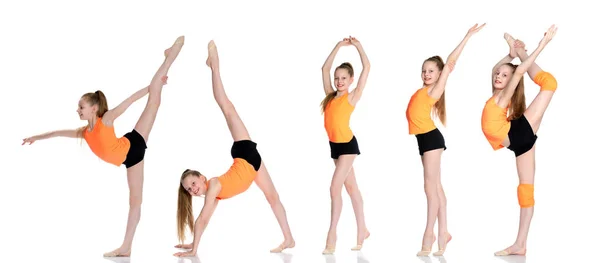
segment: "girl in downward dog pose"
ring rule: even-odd
[[[498,256],[513,255],[513,254],[522,255],[526,254],[526,244],[530,223],[533,215],[534,199],[535,149],[536,135],[541,123],[542,118],[550,102],[557,87],[556,79],[549,73],[542,70],[534,61],[554,36],[557,29],[553,24],[545,33],[537,48],[528,56],[521,41],[515,41],[513,37],[508,34],[503,35],[510,46],[510,52],[494,66],[492,73],[492,97],[487,100],[482,113],[481,125],[483,133],[493,149],[498,150],[505,147],[514,152],[519,180],[517,191],[518,202],[521,208],[519,229],[515,243],[511,246],[494,254]],[[525,73],[540,87],[540,92],[526,109],[523,78]],[[510,62],[517,56],[521,59],[521,63],[518,67]]]
[[[357,140],[350,127],[350,117],[364,90],[370,70],[370,63],[360,42],[355,37],[348,37],[338,43],[326,60],[322,68],[322,78],[326,96],[321,104],[324,115],[324,124],[329,140],[332,158],[336,167],[333,176],[330,187],[331,205],[331,221],[323,254],[334,254],[337,237],[337,225],[340,218],[342,206],[342,186],[344,186],[350,196],[357,223],[357,245],[351,250],[360,250],[364,241],[370,234],[366,226],[363,209],[363,200],[357,184],[353,167],[354,160],[360,153]],[[336,89],[333,88],[330,75],[333,61],[340,47],[354,45],[359,53],[363,67],[356,88],[350,92],[348,90],[354,79],[354,70],[350,63],[343,63],[336,68],[334,74],[334,84]]]
[[[160,105],[162,88],[166,83],[167,73],[184,45],[184,37],[180,36],[171,47],[164,52],[165,58],[162,64],[151,80],[150,85],[136,92],[116,107],[109,110],[107,101],[102,91],[84,94],[80,99],[77,111],[81,120],[86,120],[89,124],[78,129],[53,131],[24,139],[23,144],[56,137],[84,138],[92,152],[105,162],[118,166],[123,164],[126,168],[130,194],[129,202],[130,206],[124,241],[120,247],[103,255],[107,257],[129,257],[135,232],[140,219],[141,211],[144,170],[144,158],[148,140],[151,131]],[[133,130],[120,137],[116,137],[113,124],[116,119],[125,112],[127,108],[148,93],[148,100],[145,108]]]
[[[441,156],[446,147],[443,135],[435,125],[431,115],[433,108],[443,125],[446,120],[445,97],[446,82],[466,44],[472,35],[479,31],[485,24],[480,26],[476,24],[469,29],[465,37],[448,57],[446,66],[440,56],[434,56],[425,60],[422,66],[422,74],[423,86],[413,94],[407,106],[406,117],[408,122],[409,134],[416,136],[424,172],[424,186],[427,199],[427,221],[422,243],[422,250],[416,254],[420,256],[428,256],[431,252],[431,248],[436,239],[434,232],[434,225],[438,219],[438,244],[439,250],[433,254],[439,256],[443,255],[447,244],[452,238],[447,228],[446,207],[446,198],[441,182]]]
[[[296,245],[288,224],[286,213],[266,167],[257,149],[257,144],[252,141],[245,126],[232,103],[227,96],[221,81],[218,52],[214,42],[210,41],[208,45],[208,57],[206,64],[212,69],[212,79],[213,95],[225,118],[234,141],[231,150],[233,162],[229,170],[220,176],[209,179],[198,171],[186,169],[181,176],[178,194],[177,220],[179,241],[183,243],[185,239],[185,227],[189,227],[194,236],[192,244],[180,244],[174,247],[179,248],[190,249],[190,251],[175,253],[175,256],[185,257],[196,255],[200,239],[216,207],[220,200],[231,198],[244,192],[255,182],[263,192],[273,211],[284,235],[284,240],[278,247],[271,250],[271,252],[278,253],[287,248],[292,248]],[[204,196],[204,206],[194,224],[192,209],[192,196]]]

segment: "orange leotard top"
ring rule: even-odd
[[[350,119],[355,107],[351,105],[348,99],[348,93],[331,100],[327,106],[324,113],[324,125],[330,141],[336,143],[342,143],[349,142],[354,136],[350,126]]]
[[[254,180],[258,172],[254,170],[254,167],[245,160],[241,158],[234,158],[233,163],[229,170],[222,175],[218,177],[219,182],[221,186],[221,192],[217,195],[217,199],[221,200],[230,198],[246,191],[250,187]],[[207,186],[208,188],[208,181]]]
[[[83,133],[83,137],[93,153],[104,161],[114,165],[119,166],[125,161],[128,152],[130,148],[130,141],[125,137],[116,138],[114,127],[108,127],[104,125],[101,118],[98,118],[91,132],[86,127]]]
[[[431,112],[433,107],[438,100],[433,98],[429,96],[428,91],[428,87],[423,87],[415,92],[412,96],[408,104],[406,111],[406,116],[408,123],[409,135],[418,134],[422,134],[426,133],[435,129],[436,127],[432,118],[431,117]]]
[[[503,148],[502,142],[508,135],[511,125],[508,119],[507,115],[508,109],[510,105],[505,108],[502,108],[495,103],[496,96],[492,96],[491,98],[487,100],[482,113],[481,122],[482,130],[486,138],[494,150],[498,150]]]

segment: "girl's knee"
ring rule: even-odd
[[[557,82],[554,76],[550,73],[543,71],[539,71],[534,78],[534,83],[535,83],[540,86],[541,90],[554,91],[557,89]]]
[[[331,185],[330,188],[330,193],[331,197],[334,197],[341,196],[342,190],[342,185]]]
[[[350,195],[355,191],[355,187],[352,185],[346,184],[344,185],[346,190]]]
[[[150,106],[156,107],[160,106],[161,102],[161,98],[160,94],[154,94],[150,93],[148,97],[148,100],[147,105]]]
[[[270,205],[272,206],[276,204],[281,201],[280,200],[279,196],[276,192],[274,193],[265,193],[265,197]]]
[[[131,196],[129,200],[129,203],[130,207],[141,207],[142,203],[142,197],[140,196]]]

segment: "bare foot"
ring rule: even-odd
[[[522,247],[518,245],[515,244],[503,250],[495,252],[495,256],[499,256],[518,255],[525,255],[526,253],[526,247]]]
[[[278,246],[278,247],[271,250],[269,251],[272,253],[280,253],[284,250],[288,248],[294,248],[295,246],[295,241],[293,240],[285,240],[285,241]]]
[[[436,240],[435,234],[428,234],[423,237],[421,252],[420,250],[417,254],[417,256],[428,256],[431,252],[432,246],[433,244]]]
[[[358,235],[357,240],[357,244],[355,247],[351,248],[351,250],[356,251],[361,250],[363,245],[364,240],[368,239],[370,236],[370,232],[367,230]]]
[[[213,40],[211,40],[208,45],[208,57],[206,61],[206,65],[212,68],[217,67],[218,67],[219,58],[218,55],[218,51],[216,45]]]
[[[510,34],[506,33],[504,33],[504,37],[508,44],[510,48],[510,56],[513,58],[517,56],[517,54],[515,48],[515,40]]]
[[[442,256],[444,253],[448,243],[452,240],[452,235],[451,237],[450,233],[445,233],[445,235],[440,235],[438,239],[438,251],[433,254],[435,256]]]
[[[323,254],[332,254],[335,252],[337,237],[338,236],[334,233],[330,233],[332,232],[328,233],[326,244],[326,247],[322,253]]]
[[[124,249],[118,248],[110,252],[104,253],[103,257],[130,257],[131,251],[130,249],[126,251]]]

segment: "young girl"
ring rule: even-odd
[[[165,58],[162,64],[152,79],[150,85],[138,91],[114,108],[109,110],[107,101],[102,91],[84,94],[79,101],[78,113],[81,120],[86,120],[89,124],[78,129],[54,131],[23,139],[23,144],[27,143],[31,144],[35,141],[57,137],[84,138],[92,152],[105,162],[118,166],[125,164],[130,193],[130,206],[125,237],[121,246],[113,251],[105,253],[104,257],[129,257],[131,253],[131,248],[136,228],[140,219],[141,211],[144,165],[144,157],[150,132],[153,126],[161,100],[162,87],[166,84],[167,74],[172,64],[178,55],[184,44],[184,36],[179,36],[171,48],[165,50]],[[133,130],[118,139],[115,135],[113,123],[131,104],[147,94],[149,94],[146,106]]]
[[[521,208],[519,229],[515,243],[511,246],[494,254],[498,256],[513,255],[513,254],[522,255],[526,254],[526,244],[530,223],[533,215],[534,199],[535,151],[536,134],[540,126],[543,115],[547,108],[557,87],[556,79],[549,73],[542,70],[534,61],[554,36],[557,29],[553,24],[546,32],[536,49],[528,56],[521,41],[516,41],[508,34],[503,35],[510,46],[510,53],[495,65],[492,72],[492,97],[488,99],[483,110],[481,122],[483,132],[494,151],[505,147],[514,152],[519,180],[517,191],[518,201]],[[527,109],[525,103],[523,76],[526,72],[534,82],[541,87],[540,91]],[[517,55],[522,62],[519,66],[510,63]]]
[[[357,245],[351,250],[360,250],[364,239],[368,238],[370,234],[366,226],[363,209],[363,200],[357,184],[353,167],[354,160],[360,152],[357,140],[350,127],[350,121],[351,115],[362,95],[370,70],[370,63],[360,42],[355,37],[348,37],[338,43],[326,60],[322,68],[322,78],[326,96],[321,104],[324,115],[324,124],[329,140],[332,158],[336,166],[330,188],[331,202],[331,220],[326,242],[326,247],[322,254],[334,254],[337,237],[337,225],[340,218],[342,206],[342,186],[345,186],[347,191],[350,196],[357,222]],[[335,69],[334,76],[335,90],[332,85],[330,74],[334,58],[340,47],[354,45],[359,53],[363,68],[356,87],[352,92],[348,90],[354,79],[354,70],[350,63],[343,63]]]
[[[210,41],[208,47],[208,58],[206,64],[211,68],[214,98],[222,111],[234,141],[231,151],[233,163],[229,170],[220,176],[209,179],[198,171],[186,169],[180,179],[180,186],[178,192],[178,198],[177,219],[179,240],[183,243],[185,239],[185,229],[187,225],[194,236],[192,244],[176,244],[176,248],[190,249],[189,251],[176,253],[173,255],[181,257],[195,256],[200,239],[219,201],[236,196],[246,191],[254,181],[261,190],[262,190],[274,213],[284,235],[284,241],[276,248],[270,251],[278,253],[285,249],[295,247],[295,242],[289,227],[285,210],[263,161],[257,149],[257,144],[252,141],[245,126],[232,103],[227,97],[221,80],[217,47],[214,42]],[[195,223],[193,219],[192,206],[192,196],[204,196],[204,205]]]
[[[447,229],[446,210],[446,197],[441,182],[440,168],[442,151],[446,150],[444,137],[441,132],[437,129],[431,116],[432,109],[435,108],[435,113],[444,125],[446,120],[445,97],[445,89],[447,80],[455,65],[463,49],[470,37],[484,27],[485,23],[479,27],[476,23],[468,32],[460,43],[448,57],[446,66],[438,55],[425,60],[422,66],[422,74],[423,86],[413,94],[406,109],[406,115],[410,135],[416,135],[416,137],[424,171],[424,186],[428,204],[426,226],[422,242],[422,248],[417,256],[427,256],[431,252],[431,248],[436,238],[433,229],[437,218],[438,222],[438,243],[439,251],[433,254],[437,256],[443,255],[447,244],[452,238]]]

